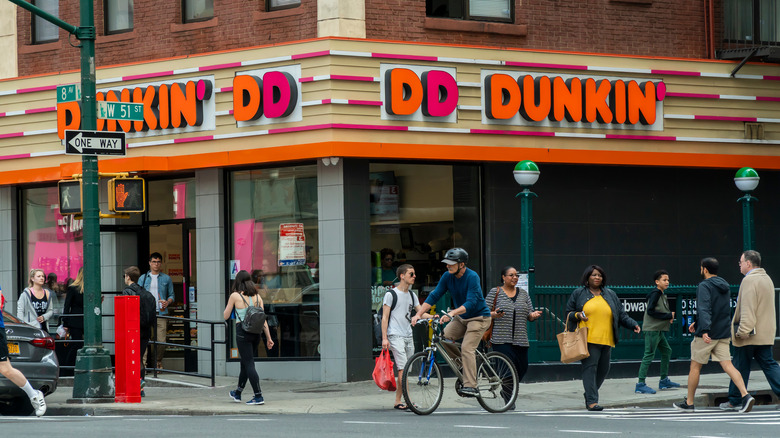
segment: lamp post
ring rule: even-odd
[[[736,172],[734,179],[735,184],[745,195],[737,200],[742,204],[742,209],[743,217],[742,221],[743,231],[743,251],[755,249],[755,242],[753,204],[759,200],[750,193],[755,190],[758,185],[760,177],[754,168],[747,167],[743,167]]]
[[[520,162],[515,166],[513,174],[516,182],[524,189],[515,196],[519,197],[521,202],[521,255],[520,272],[528,275],[528,290],[529,296],[532,296],[534,285],[534,273],[535,269],[533,259],[533,230],[532,207],[532,199],[538,195],[530,191],[530,187],[538,180],[540,173],[538,166],[533,161],[525,160]]]

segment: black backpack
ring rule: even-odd
[[[247,307],[244,318],[240,320],[241,327],[245,332],[257,334],[263,333],[264,326],[267,316],[262,307],[254,306],[254,302],[250,305],[245,299],[243,295],[241,297]]]
[[[139,292],[140,304],[140,328],[147,328],[154,325],[156,320],[156,310],[157,304],[153,295],[142,286]]]
[[[378,347],[382,345],[382,336],[381,323],[383,315],[383,304],[376,313],[373,314],[373,322],[372,320],[374,339],[374,346]],[[391,312],[395,309],[398,299],[397,293],[395,292],[394,288],[391,288],[387,291],[390,292],[392,297]],[[412,291],[408,292],[411,293],[413,302],[416,296]]]

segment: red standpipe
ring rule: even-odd
[[[115,349],[115,403],[141,403],[140,388],[141,355],[140,346],[140,297],[131,295],[124,295],[114,297]]]

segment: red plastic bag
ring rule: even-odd
[[[393,371],[394,366],[392,359],[391,360],[389,350],[383,349],[380,355],[376,360],[374,370],[372,374],[373,379],[380,389],[391,391],[396,391],[396,383]]]

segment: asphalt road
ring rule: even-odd
[[[668,409],[615,409],[593,414],[584,410],[568,411],[513,412],[504,414],[489,414],[480,410],[454,410],[442,409],[427,417],[420,417],[408,412],[388,411],[355,411],[349,414],[208,416],[156,416],[14,417],[0,417],[0,434],[4,437],[47,436],[76,436],[83,438],[114,436],[129,437],[171,436],[202,437],[227,436],[245,436],[253,431],[264,436],[282,436],[286,438],[334,437],[355,436],[378,438],[404,436],[465,434],[471,436],[512,437],[574,437],[591,436],[678,437],[702,438],[717,437],[776,437],[780,418],[780,411],[773,406],[757,406],[750,414],[723,412],[712,408],[699,410],[695,413],[683,413]]]

